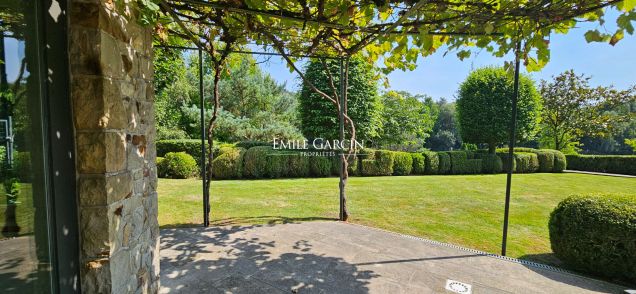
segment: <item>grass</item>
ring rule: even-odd
[[[355,177],[349,179],[348,194],[348,205],[352,222],[468,247],[494,253],[500,253],[501,236],[505,190],[505,175],[460,176]],[[321,178],[315,179],[240,180],[213,182],[211,202],[211,222],[215,225],[271,223],[312,220],[337,219],[338,210],[338,178]],[[513,186],[510,213],[508,256],[559,265],[558,261],[551,253],[547,224],[550,213],[559,201],[572,194],[595,193],[632,193],[636,183],[636,179],[577,174],[519,174],[513,176]],[[163,227],[200,225],[202,221],[201,181],[194,179],[180,180],[160,179],[158,188],[159,198],[159,222]]]

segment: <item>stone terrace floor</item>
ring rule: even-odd
[[[320,221],[272,225],[165,229],[161,231],[161,293],[406,293],[470,293],[466,285],[452,284],[456,292],[445,290],[449,279],[470,285],[471,293],[622,293],[624,287],[551,269],[504,259],[465,249],[357,225],[333,221]]]

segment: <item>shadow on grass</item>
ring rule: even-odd
[[[362,270],[340,258],[313,253],[311,241],[305,240],[296,240],[264,241],[257,236],[248,237],[244,234],[250,230],[274,225],[248,225],[201,228],[165,229],[161,231],[161,273],[162,293],[304,293],[365,293],[369,292],[368,285],[370,280],[379,276],[372,271]],[[282,246],[276,242],[283,242]]]
[[[254,217],[234,217],[214,220],[211,220],[210,225],[213,226],[248,225],[266,224],[271,225],[278,224],[297,223],[309,221],[337,221],[339,218],[317,217],[296,217],[274,216],[256,216]],[[202,227],[202,224],[192,223],[178,223],[176,224],[161,225],[161,229],[177,228],[185,228]]]
[[[598,280],[596,281],[585,284],[581,284],[580,280],[571,280],[563,279],[563,275],[558,274],[553,271],[544,269],[538,267],[525,265],[527,268],[548,278],[594,291],[603,291],[604,288],[598,284],[606,282],[624,286],[627,290],[628,287],[632,289],[636,287],[633,283],[631,284],[625,281],[618,280],[614,280],[596,275],[579,271],[570,267],[559,259],[554,253],[550,252],[551,253],[529,254],[521,256],[518,259],[530,261],[551,266],[565,270],[577,275]]]

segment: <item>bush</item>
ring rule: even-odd
[[[426,151],[421,153],[424,155],[425,159],[425,174],[438,174],[439,172],[439,157],[437,153],[432,151]]]
[[[482,171],[482,159],[471,159],[466,162],[466,168],[465,173],[470,174],[480,174]]]
[[[452,174],[463,174],[467,173],[467,165],[468,157],[467,152],[463,151],[448,151],[447,153],[450,157],[450,161],[451,165],[450,172]]]
[[[502,170],[505,174],[506,173],[510,170],[509,160],[509,155],[507,152],[503,153],[504,152],[498,152],[497,155],[501,159],[502,163]],[[517,168],[517,161],[516,161],[514,156],[513,155],[512,166],[512,171],[515,172]]]
[[[533,153],[523,152],[514,153],[515,163],[516,161],[516,167],[515,171],[518,173],[532,173],[537,171],[539,167],[539,163],[537,155]]]
[[[485,173],[495,174],[496,173],[501,173],[503,170],[503,164],[502,159],[498,156],[494,154],[493,154],[483,153],[485,154],[480,154],[477,156],[481,159],[482,167],[482,172]]]
[[[409,153],[412,158],[412,174],[421,175],[425,174],[426,170],[426,166],[425,157],[422,153]]]
[[[439,152],[438,154],[439,162],[439,166],[438,173],[441,174],[447,174],[450,172],[451,168],[451,162],[450,155],[446,152]]]
[[[159,166],[160,164],[164,159],[164,157],[156,157],[156,161],[154,162],[156,162],[156,166]]]
[[[274,152],[269,152],[265,157],[265,163],[263,167],[264,171],[263,175],[259,176],[261,177],[278,178],[282,177],[286,175],[286,169],[285,165],[287,165],[287,158],[283,155],[278,154]],[[258,147],[254,147],[249,150],[255,148],[260,148]]]
[[[636,196],[622,196],[592,195],[581,197],[571,197],[562,201],[551,214],[549,224],[549,231],[552,250],[562,261],[576,269],[615,279],[622,279],[628,281],[636,281]]]
[[[253,147],[264,146],[270,146],[271,148],[272,144],[271,143],[260,141],[242,141],[235,144],[236,147],[240,147],[242,148],[249,149]]]
[[[555,160],[554,161],[554,167],[553,172],[561,172],[567,168],[567,161],[566,157],[562,152],[555,150],[550,150],[554,155]]]
[[[570,169],[583,171],[600,172],[631,175],[636,175],[636,156],[632,155],[567,155],[567,161]]]
[[[394,152],[385,150],[377,150],[374,155],[374,159],[362,159],[362,174],[365,176],[385,176],[393,174]]]
[[[245,153],[243,160],[243,176],[253,178],[262,178],[268,176],[268,166],[269,162],[268,157],[269,154],[273,153],[273,148],[266,146],[256,146],[248,149]]]
[[[198,164],[200,164],[201,158],[201,139],[181,139],[179,140],[160,140],[156,142],[156,146],[157,156],[161,156],[165,157],[166,154],[170,152],[184,152],[190,155],[195,159]],[[206,151],[208,145],[206,141]]]
[[[221,154],[212,161],[212,173],[216,179],[236,179],[242,177],[243,158],[246,151],[244,148],[230,148],[224,147]]]
[[[374,153],[376,164],[380,173],[380,175],[389,175],[393,174],[394,156],[394,152],[385,150],[379,150]]]
[[[413,160],[410,153],[406,152],[394,152],[393,157],[393,175],[409,175],[413,168]]]
[[[188,154],[184,152],[170,152],[165,154],[164,158],[158,166],[158,173],[159,177],[172,178],[180,178],[180,179],[192,177],[196,174],[198,170],[198,166],[194,158]]]
[[[536,150],[538,151],[534,154],[537,154],[538,159],[539,163],[539,167],[538,171],[543,173],[552,172],[554,169],[555,154],[552,152],[544,150]]]
[[[310,158],[309,163],[310,172],[311,176],[318,177],[326,177],[331,174],[332,162],[331,158],[327,157],[322,157],[316,156]]]
[[[284,155],[281,156],[286,159],[286,163],[283,169],[283,176],[288,177],[307,177],[309,174],[309,157],[303,155],[298,152],[288,152]]]

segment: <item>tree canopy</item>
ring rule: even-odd
[[[510,125],[512,118],[512,100],[514,84],[513,78],[502,68],[488,67],[473,71],[460,86],[457,102],[457,110],[461,136],[464,142],[476,144],[484,143],[488,144],[490,152],[494,153],[497,145],[507,141],[509,137]],[[526,140],[535,135],[540,121],[541,99],[533,81],[527,76],[521,75],[519,79],[519,91],[517,107],[517,117],[516,132],[518,140]]]
[[[636,99],[636,85],[630,89],[620,91],[611,86],[607,87],[590,87],[589,82],[589,77],[582,75],[577,75],[572,69],[553,77],[553,81],[542,81],[540,88],[544,107],[542,113],[542,140],[545,146],[559,150],[573,151],[582,136],[601,137],[611,134],[620,123],[628,121],[634,114],[628,111],[624,113],[610,111]]]

